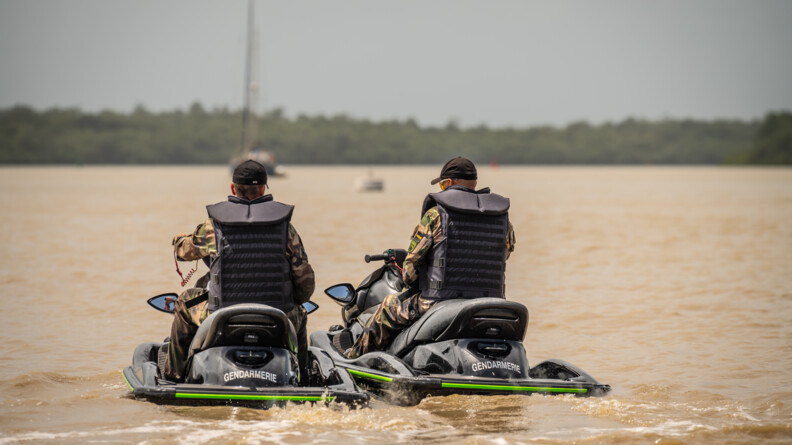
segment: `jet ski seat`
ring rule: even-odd
[[[519,303],[498,298],[480,298],[476,299],[463,299],[442,301],[437,303],[411,326],[399,334],[388,349],[389,353],[398,357],[404,357],[415,345],[464,338],[495,338],[505,340],[523,341],[525,335],[529,316],[527,308]]]
[[[204,320],[197,331],[190,347],[189,356],[213,347],[232,346],[241,346],[283,348],[292,350],[297,348],[297,338],[295,328],[283,311],[266,305],[258,304],[239,304],[217,310]]]

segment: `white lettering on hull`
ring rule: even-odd
[[[233,380],[242,379],[250,379],[250,378],[263,380],[267,380],[274,383],[277,383],[277,375],[269,372],[264,371],[252,370],[240,370],[225,373],[223,378],[225,382]]]
[[[485,361],[483,362],[477,362],[472,365],[472,371],[475,372],[481,371],[489,369],[504,369],[518,373],[521,373],[521,366],[511,362],[499,361]]]

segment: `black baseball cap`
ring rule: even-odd
[[[439,177],[431,181],[432,186],[433,185],[445,179],[460,179],[477,180],[477,171],[475,166],[472,161],[462,157],[456,157],[446,162],[442,169]]]
[[[263,185],[267,184],[267,173],[265,167],[260,163],[254,160],[247,160],[237,166],[234,171],[232,180],[234,184],[247,185]]]

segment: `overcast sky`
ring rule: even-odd
[[[259,1],[255,3],[257,34],[256,77],[261,87],[256,109],[284,108],[288,115],[342,114],[375,120],[415,118],[421,125],[443,125],[452,119],[463,125],[506,126],[562,125],[581,120],[598,123],[629,118],[761,118],[768,110],[792,110],[792,0],[620,0],[598,1],[343,0]],[[198,100],[206,109],[242,107],[246,13],[246,0],[61,0],[0,0],[0,109],[23,103],[39,109],[76,106],[88,111],[107,109],[129,111],[139,104],[153,111],[185,109]]]

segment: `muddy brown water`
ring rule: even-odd
[[[334,443],[405,442],[489,444],[516,443],[792,443],[792,169],[685,167],[481,167],[479,185],[510,197],[518,247],[507,265],[507,296],[528,306],[531,318],[525,342],[530,363],[557,357],[576,364],[614,389],[606,398],[586,398],[567,396],[433,397],[414,407],[395,407],[376,400],[368,409],[296,405],[266,411],[242,408],[161,406],[130,398],[120,373],[138,343],[160,340],[169,333],[170,317],[146,307],[147,296],[180,289],[169,242],[174,234],[191,231],[205,216],[204,205],[225,199],[231,177],[227,167],[106,167],[0,167],[0,226],[5,237],[0,250],[0,443]],[[353,180],[369,173],[363,167],[290,167],[286,177],[270,180],[275,199],[297,205],[293,220],[317,273],[319,311],[310,317],[310,332],[338,322],[341,309],[320,291],[338,282],[358,283],[372,268],[361,260],[364,254],[405,247],[420,216],[420,205],[439,167],[373,167],[374,175],[385,179],[384,193],[356,193]]]

